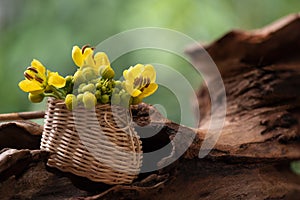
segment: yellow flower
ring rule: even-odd
[[[152,94],[157,90],[158,86],[155,82],[156,78],[156,73],[154,67],[151,65],[147,65],[145,66],[141,64],[138,64],[133,67],[132,66],[127,70],[123,71],[123,75],[125,79],[125,87],[128,93],[133,97],[134,97],[138,99],[142,99]]]
[[[31,66],[27,68],[28,69],[24,72],[25,80],[21,81],[19,84],[20,89],[21,89],[26,92],[29,92],[33,94],[40,94],[44,92],[47,88],[47,86],[53,86],[57,88],[61,88],[64,87],[66,82],[64,78],[60,76],[57,72],[51,72],[48,70],[46,75],[46,69],[38,60],[34,59],[31,63]]]
[[[83,46],[81,50],[78,46],[74,46],[72,50],[72,58],[75,64],[79,67],[81,67],[85,65],[92,65],[93,63],[93,59],[92,57],[94,52],[93,49],[87,46]]]
[[[97,52],[94,56],[94,52],[93,48],[92,48],[87,45],[86,45],[81,48],[81,50],[78,46],[74,46],[72,50],[72,58],[75,64],[79,67],[88,66],[92,67],[95,71],[97,73],[101,75],[104,70],[104,68],[110,67],[110,62],[107,56],[104,52]]]

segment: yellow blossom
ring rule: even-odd
[[[102,75],[105,71],[105,77],[107,74],[107,69],[109,69],[109,74],[108,78],[113,78],[114,74],[114,72],[110,66],[110,62],[107,56],[104,52],[97,52],[94,56],[94,52],[93,48],[92,48],[87,45],[86,45],[81,48],[81,50],[78,46],[74,46],[72,50],[72,58],[75,64],[80,68],[84,66],[92,67],[95,71],[97,73],[102,76]]]
[[[123,75],[125,79],[125,87],[128,93],[133,97],[141,100],[142,99],[152,94],[157,90],[158,86],[155,82],[156,78],[156,73],[154,67],[151,65],[147,65],[145,66],[141,64],[138,64],[133,67],[132,66],[127,70],[123,71]]]
[[[33,94],[40,94],[44,92],[47,88],[49,86],[53,86],[57,88],[61,88],[64,87],[66,82],[64,78],[60,76],[57,72],[51,72],[48,70],[46,74],[46,69],[42,64],[42,63],[35,59],[31,62],[31,66],[27,68],[25,72],[24,71],[25,80],[21,81],[19,84],[20,89],[21,89],[26,92],[29,92]]]
[[[78,46],[74,46],[72,50],[72,58],[75,64],[79,67],[81,67],[85,65],[91,65],[93,63],[93,59],[92,57],[94,52],[93,49],[87,46],[82,47],[82,49],[81,50]]]

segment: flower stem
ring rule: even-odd
[[[49,94],[55,95],[53,96],[56,97],[58,99],[64,99],[64,96],[66,95],[62,94],[62,92],[53,86],[50,86],[50,90],[53,92]]]

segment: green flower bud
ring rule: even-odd
[[[71,76],[67,76],[65,77],[66,83],[63,89],[64,89],[65,93],[72,93],[73,87],[73,77]]]
[[[131,96],[127,93],[122,93],[121,96],[122,101],[128,101],[130,97]]]
[[[114,82],[115,88],[117,88],[122,89],[123,87],[122,86],[122,82],[120,81],[116,81]]]
[[[102,85],[101,90],[104,94],[106,92],[106,88],[107,87],[103,86]]]
[[[128,107],[129,104],[130,106],[131,102],[130,103],[131,96],[127,93],[123,93],[120,95],[121,101],[121,105],[125,106],[123,107]]]
[[[103,68],[104,67],[100,67],[100,75],[105,79],[110,79],[114,78],[115,74],[114,70],[108,65],[106,66]]]
[[[113,89],[115,86],[115,80],[112,79],[111,81]]]
[[[121,89],[115,88],[113,88],[112,91],[113,94],[119,94],[120,90]]]
[[[97,78],[90,81],[90,82],[96,85],[99,81],[99,79]]]
[[[107,86],[110,90],[111,89],[113,88],[112,83],[110,80],[107,84]]]
[[[85,92],[89,92],[94,93],[96,90],[95,85],[91,83],[88,84],[82,87],[82,92],[84,93]]]
[[[83,91],[83,87],[87,86],[86,85],[86,83],[81,83],[78,88],[78,93],[85,93]]]
[[[101,98],[101,91],[100,90],[96,90],[95,95],[95,96],[97,99],[98,100],[102,99]]]
[[[65,99],[65,103],[68,110],[71,110],[76,107],[78,102],[77,103],[77,99],[76,96],[72,94],[68,94]]]
[[[126,92],[125,91],[124,89],[123,89],[121,89],[119,93],[120,95]]]
[[[66,79],[66,86],[71,84],[73,80],[73,76],[66,76],[65,81]]]
[[[113,105],[117,105],[120,104],[121,100],[120,95],[118,94],[113,94],[111,98],[111,102]]]
[[[87,67],[82,68],[82,71],[83,75],[87,81],[91,80],[97,77],[96,76],[94,69],[90,66],[85,66]]]
[[[85,82],[85,77],[83,75],[82,71],[78,70],[79,71],[76,71],[75,75],[74,73],[73,82],[74,84],[78,85],[84,82]]]
[[[78,94],[77,97],[77,102],[79,103],[83,103],[83,96],[85,95],[81,94]]]
[[[73,77],[69,75],[70,76],[66,76],[65,79],[66,81],[66,85],[68,85],[72,82],[73,78]]]
[[[38,103],[42,101],[44,98],[44,94],[34,94],[30,93],[28,94],[28,98],[31,102],[36,103]]]
[[[83,95],[83,103],[85,107],[85,108],[90,109],[94,108],[97,102],[97,100],[94,94],[93,94],[89,92],[85,92]]]
[[[105,94],[101,96],[101,101],[104,105],[105,104],[109,102],[109,95],[108,95]]]
[[[97,90],[98,89],[101,89],[102,87],[102,83],[100,82],[99,81],[96,85]]]

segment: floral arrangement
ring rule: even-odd
[[[111,66],[107,55],[103,52],[94,53],[94,49],[88,45],[86,45],[81,48],[74,46],[72,50],[72,58],[75,64],[78,68],[74,75],[63,77],[56,72],[52,72],[46,69],[44,65],[39,61],[34,59],[24,73],[25,79],[20,82],[19,87],[25,92],[29,92],[29,101],[36,103],[40,102],[46,97],[52,97],[64,100],[67,107],[70,110],[74,109],[76,106],[81,105],[88,109],[93,108],[97,103],[102,104],[107,104],[120,105],[125,107],[131,104],[136,104],[141,102],[146,97],[152,94],[157,90],[158,86],[155,82],[156,74],[154,67],[151,65],[145,65],[139,64],[132,66],[128,69],[123,71],[124,81],[114,80],[115,73]]]

